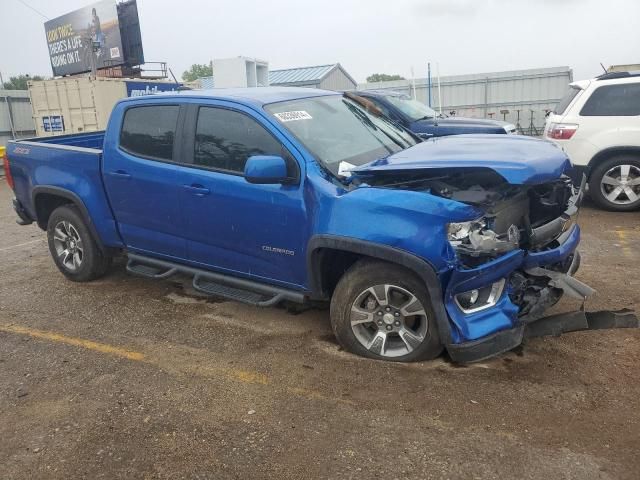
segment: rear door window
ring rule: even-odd
[[[180,106],[174,105],[154,105],[150,106],[133,107],[126,110],[120,136],[120,147],[133,155],[154,159],[172,161],[175,137]]]
[[[567,93],[560,101],[556,106],[553,111],[554,114],[563,115],[567,108],[576,97],[580,93],[581,89],[577,87],[571,86]]]
[[[640,115],[640,83],[623,84],[602,86],[596,89],[585,103],[580,113],[581,116],[635,116]]]

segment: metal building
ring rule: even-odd
[[[335,64],[277,70],[269,70],[269,86],[289,86],[315,88],[338,91],[346,91],[356,89],[357,83],[339,63]],[[201,77],[197,81],[202,89],[209,89],[217,87],[213,76]]]
[[[431,107],[437,110],[441,110],[444,114],[480,118],[504,119],[514,124],[519,123],[521,132],[540,136],[543,130],[546,112],[553,109],[555,105],[566,93],[569,83],[573,81],[573,71],[568,67],[544,68],[440,77],[440,87],[436,77],[431,78]],[[359,84],[358,88],[396,91],[406,93],[425,103],[429,103],[429,87],[427,78],[421,78],[414,81],[407,80]]]
[[[277,70],[273,70],[269,72],[269,82],[271,86],[292,86],[316,88],[338,91],[354,90],[357,87],[357,83],[339,63],[335,64]]]
[[[33,121],[29,95],[27,90],[0,90],[0,145],[5,145],[8,140],[15,138],[23,138],[35,135],[35,126]]]

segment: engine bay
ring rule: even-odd
[[[468,267],[472,267],[516,248],[521,248],[535,251],[550,248],[561,233],[566,230],[571,216],[567,211],[576,192],[569,177],[563,176],[554,181],[536,185],[512,185],[494,171],[488,168],[466,169],[462,168],[456,171],[433,169],[410,172],[405,174],[381,175],[367,179],[366,183],[371,186],[420,191],[477,207],[484,212],[484,216],[457,236],[453,231],[451,240],[462,263]]]

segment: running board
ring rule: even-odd
[[[162,279],[167,278],[177,273],[177,268],[164,268],[150,265],[129,259],[126,266],[126,271],[132,274],[155,279]]]
[[[255,306],[266,307],[275,305],[284,300],[300,303],[306,303],[306,295],[302,292],[286,289],[266,284],[196,268],[164,260],[157,259],[136,254],[128,253],[127,271],[133,274],[156,279],[165,279],[178,273],[185,274],[193,277],[193,287],[199,292],[232,300]]]
[[[213,282],[196,275],[193,280],[193,287],[198,291],[210,295],[222,297],[243,303],[255,306],[266,307],[274,305],[285,299],[282,294],[274,294],[270,296],[265,295],[255,292]]]

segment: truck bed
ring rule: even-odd
[[[46,137],[41,137],[25,139],[20,142],[27,142],[44,143],[54,145],[63,145],[73,147],[80,147],[101,150],[103,145],[105,131],[101,131],[97,132],[91,132],[65,135]]]
[[[37,219],[37,203],[43,195],[63,195],[87,211],[87,216],[94,222],[98,234],[103,241],[116,245],[119,241],[116,232],[115,223],[104,188],[102,178],[102,151],[104,132],[91,132],[69,135],[33,138],[7,142],[7,156],[10,163],[16,199],[31,219]]]

